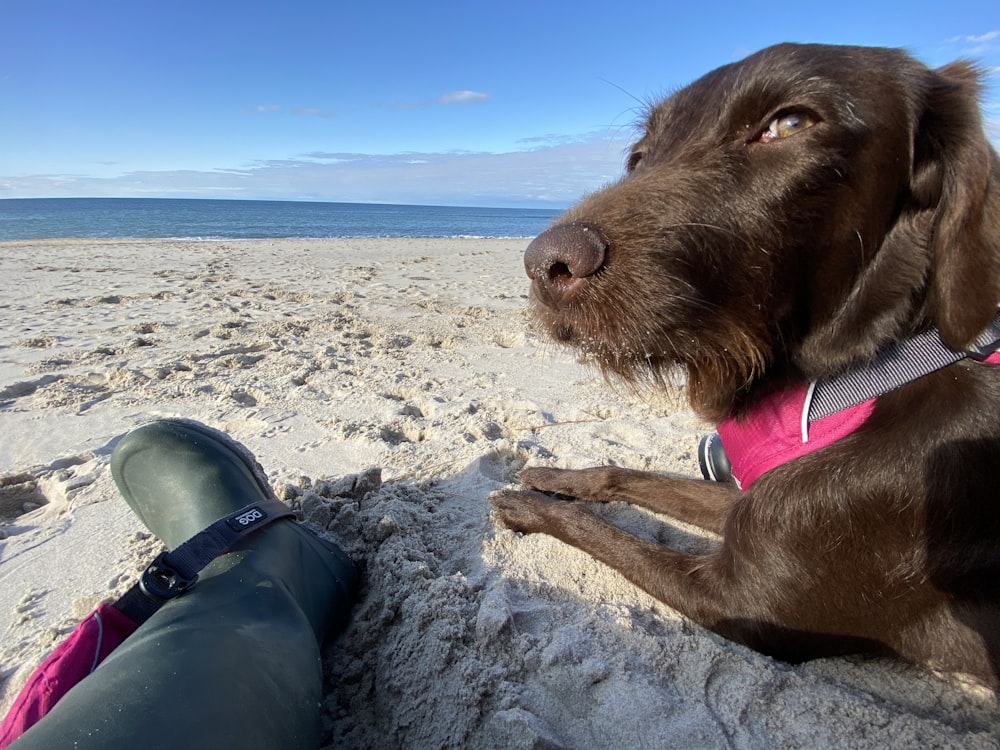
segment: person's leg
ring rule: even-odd
[[[345,625],[358,578],[355,567],[343,552],[289,520],[278,520],[245,538],[235,550],[212,561],[191,590],[168,602],[17,742],[12,748],[188,749],[207,748],[317,748],[323,677],[319,647],[323,637]],[[266,482],[243,447],[197,424],[158,421],[129,434],[115,449],[111,466],[121,492],[143,522],[172,549],[221,516],[271,494]]]

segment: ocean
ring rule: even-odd
[[[233,239],[365,237],[531,237],[543,230],[560,211],[547,209],[489,208],[308,202],[181,199],[159,199],[62,198],[56,199],[0,199],[0,241],[63,238],[138,238]]]

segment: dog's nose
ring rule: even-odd
[[[533,288],[538,299],[548,307],[556,308],[570,301],[588,281],[605,263],[608,243],[599,230],[586,224],[572,223],[553,227],[538,235],[526,249],[524,262],[527,273],[533,282]]]

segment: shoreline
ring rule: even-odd
[[[22,246],[81,244],[167,243],[189,243],[193,244],[226,242],[243,243],[274,242],[313,242],[318,243],[363,240],[405,242],[411,240],[452,241],[488,241],[529,242],[534,236],[452,235],[414,235],[410,236],[396,235],[372,235],[360,234],[325,237],[299,236],[242,238],[236,237],[90,237],[84,236],[12,239],[0,240],[0,248]]]
[[[107,465],[117,437],[153,417],[193,418],[225,431],[256,454],[277,493],[321,533],[328,533],[365,564],[367,583],[346,634],[323,653],[329,688],[323,708],[328,748],[454,747],[945,748],[993,748],[1000,740],[998,700],[982,688],[932,676],[893,660],[827,659],[793,667],[732,644],[694,625],[588,557],[546,536],[522,537],[497,527],[489,515],[488,494],[512,483],[525,463],[578,468],[605,463],[698,476],[697,441],[709,428],[685,407],[680,389],[651,402],[609,387],[598,374],[528,329],[522,255],[528,238],[461,239],[420,237],[259,240],[38,240],[0,242],[0,512],[0,711],[5,711],[30,669],[98,602],[123,592],[159,548],[118,498]],[[614,503],[599,512],[635,533],[689,547],[711,542],[693,529]],[[357,496],[337,494],[337,480],[381,468],[383,481]]]
[[[565,207],[539,207],[531,208],[298,201],[260,201],[207,199],[113,198],[82,198],[0,201],[0,240],[47,239],[79,236],[99,240],[103,238],[205,240],[304,239],[397,238],[420,237],[447,238],[496,238],[531,237],[543,230]]]

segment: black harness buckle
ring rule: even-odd
[[[1000,349],[1000,312],[973,343],[964,353],[969,357],[978,361],[983,361]]]
[[[966,350],[969,358],[979,361],[983,361],[1000,349],[1000,338],[982,345],[978,344],[974,344]]]

